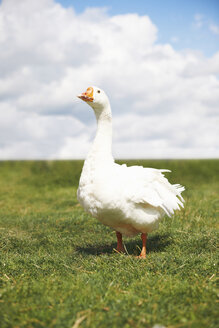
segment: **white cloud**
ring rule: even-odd
[[[196,15],[195,13],[194,19],[194,23],[196,28],[200,28],[202,27],[204,22],[203,23],[204,17],[202,14],[197,13]]]
[[[1,103],[0,120],[0,135],[1,159],[14,158],[24,158],[28,159],[35,158],[52,158],[57,154],[58,157],[57,149],[61,149],[65,147],[67,138],[78,138],[78,136],[87,132],[87,129],[82,122],[71,116],[58,116],[54,115],[52,116],[40,115],[33,112],[27,113],[23,111],[18,111],[13,107],[5,103]]]
[[[98,85],[108,93],[112,105],[114,121],[114,153],[118,157],[214,157],[219,155],[217,131],[218,126],[219,84],[218,76],[219,70],[219,52],[210,58],[206,58],[199,53],[189,50],[182,52],[175,51],[171,44],[157,44],[157,28],[148,17],[135,14],[118,15],[110,17],[105,9],[91,8],[80,14],[76,14],[72,8],[65,8],[51,0],[3,0],[0,6],[0,99],[0,158],[76,158],[85,157],[95,132],[95,121],[90,108],[74,96],[90,85]],[[200,23],[204,17],[198,16],[194,19]]]
[[[211,32],[212,32],[217,35],[219,35],[219,26],[215,24],[210,24],[209,28]]]

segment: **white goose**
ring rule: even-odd
[[[142,249],[140,257],[145,258],[146,254],[146,246],[147,234],[157,228],[159,221],[166,213],[170,217],[179,206],[183,207],[183,200],[181,193],[185,188],[177,184],[171,185],[161,172],[169,172],[169,170],[161,170],[139,166],[127,167],[125,164],[119,165],[114,162],[111,149],[112,143],[112,118],[110,104],[107,96],[104,91],[96,87],[89,87],[85,92],[78,95],[79,98],[86,102],[93,108],[97,121],[97,133],[90,151],[85,161],[80,179],[77,195],[80,203],[87,212],[104,224],[112,228],[116,231],[117,239],[117,252],[124,252],[122,238],[122,234],[132,236],[141,233],[142,243]]]

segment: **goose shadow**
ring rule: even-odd
[[[148,237],[147,242],[147,253],[154,252],[160,252],[162,251],[173,242],[173,241],[170,234],[155,234],[157,235],[150,236]],[[116,247],[116,243],[112,242],[114,243],[109,244],[89,245],[86,247],[76,247],[76,251],[80,253],[90,255],[94,255],[111,254],[115,251]],[[126,240],[124,243],[125,246],[129,255],[138,255],[142,247],[141,237],[139,240]]]

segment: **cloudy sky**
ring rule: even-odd
[[[1,0],[0,5],[0,159],[58,159],[85,158],[95,134],[96,123],[91,108],[75,97],[89,86],[96,85],[105,90],[110,99],[113,113],[113,152],[116,158],[198,158],[219,157],[219,2],[215,0],[195,0],[191,1],[155,0],[146,1],[140,0],[107,0],[78,1],[62,0]]]

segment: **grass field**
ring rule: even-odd
[[[194,327],[214,328],[218,326],[216,301],[216,208],[218,204],[219,160],[208,160],[196,161],[129,161],[128,164],[141,164],[145,166],[170,169],[174,172],[165,174],[172,183],[180,183],[186,186],[186,190],[183,194],[185,199],[185,209],[176,213],[172,219],[165,217],[158,230],[149,235],[146,261],[135,257],[140,251],[141,243],[140,236],[131,239],[125,238],[128,255],[121,255],[112,250],[116,247],[116,238],[114,232],[99,223],[83,211],[77,202],[76,192],[82,165],[82,161],[56,161],[0,162],[0,236],[1,256],[0,327],[75,327],[152,327],[156,324],[161,324],[169,328]]]

